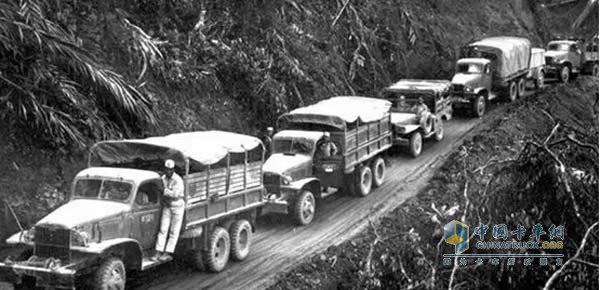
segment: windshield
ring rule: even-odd
[[[457,68],[457,72],[459,73],[472,74],[478,74],[482,73],[483,69],[483,66],[479,64],[469,64],[466,63],[462,64],[458,64]]]
[[[97,179],[81,179],[76,181],[74,192],[74,197],[78,197],[119,201],[127,201],[132,191],[132,184],[126,182]]]
[[[565,43],[552,43],[548,45],[548,49],[546,50],[555,51],[568,51],[569,49],[569,44]]]
[[[310,155],[313,150],[313,142],[307,139],[296,139],[275,139],[273,142],[273,153],[295,154],[299,154]]]

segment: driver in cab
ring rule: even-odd
[[[337,154],[338,153],[338,149],[334,142],[332,140],[331,142],[330,133],[328,132],[324,132],[324,133],[319,146],[318,147],[318,156],[322,158],[328,158],[333,156]]]

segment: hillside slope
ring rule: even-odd
[[[450,78],[456,53],[461,45],[482,36],[513,35],[528,37],[537,45],[541,45],[549,35],[543,34],[556,25],[552,17],[539,18],[539,4],[546,1],[445,0],[441,1],[316,1],[216,1],[81,1],[47,2],[48,17],[81,37],[83,45],[96,48],[104,65],[119,73],[150,97],[158,124],[154,127],[142,127],[136,134],[113,130],[107,137],[140,137],[174,132],[215,128],[252,134],[273,123],[278,115],[293,108],[333,95],[355,94],[374,95],[383,87],[398,78]],[[2,123],[0,132],[5,138],[0,139],[0,168],[4,174],[0,178],[0,197],[12,205],[26,227],[65,200],[74,174],[85,165],[85,148],[49,147],[34,136],[23,138],[26,133]],[[148,69],[124,57],[128,39],[115,37],[111,26],[118,15],[123,15],[149,35],[157,44],[163,57],[151,60]],[[0,210],[0,239],[16,229],[15,222],[5,205]],[[585,26],[597,30],[597,22],[590,21]]]

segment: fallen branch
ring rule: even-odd
[[[574,256],[569,259],[563,264],[559,270],[555,271],[546,283],[543,289],[545,290],[549,290],[552,284],[565,270],[567,266],[574,262],[581,254],[585,246],[588,237],[591,233],[594,228],[598,226],[599,222],[597,220],[592,226],[588,228],[576,253]]]
[[[333,28],[343,13],[350,2],[350,0],[347,0],[344,4],[343,6],[337,14],[334,20],[331,25],[331,28]]]

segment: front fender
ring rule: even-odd
[[[7,239],[6,240],[6,244],[12,245],[25,244],[23,245],[34,246],[33,241],[27,241],[23,238],[24,236],[27,232],[27,230],[23,230],[25,231],[18,232],[14,234]]]
[[[86,247],[71,247],[72,250],[95,255],[115,255],[120,256],[123,260],[123,262],[128,269],[140,269],[142,260],[142,250],[138,241],[130,238],[118,238],[99,242],[101,243],[91,243]]]
[[[308,187],[313,193],[318,193],[318,190],[317,192],[313,191],[314,188],[318,186],[319,191],[320,189],[321,184],[319,179],[315,177],[309,177],[307,178],[306,178],[291,182],[289,185],[282,185],[281,187],[283,191],[293,191],[298,192]]]

